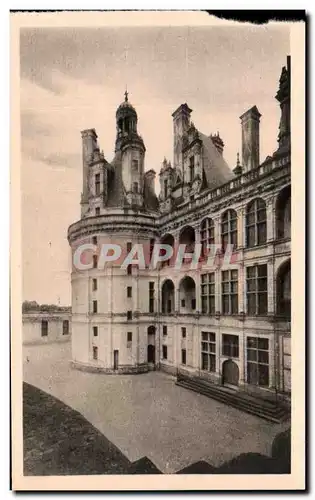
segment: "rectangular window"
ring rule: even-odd
[[[162,347],[162,355],[163,359],[167,360],[167,347],[168,346],[164,345]]]
[[[127,341],[128,343],[132,342],[132,332],[127,332]]]
[[[94,254],[93,257],[93,268],[97,268],[98,262],[98,256]]]
[[[69,333],[69,320],[64,320],[63,323],[63,335],[68,335]]]
[[[181,354],[181,364],[186,365],[186,349],[182,349]]]
[[[132,320],[132,311],[127,311],[127,320]]]
[[[202,332],[201,353],[201,369],[205,371],[214,372],[216,371],[216,337],[215,333],[211,332]]]
[[[138,182],[134,182],[133,185],[133,191],[134,193],[138,193],[139,187]]]
[[[181,307],[185,307],[185,299],[182,299],[181,302]]]
[[[166,336],[167,334],[167,326],[165,325],[163,325],[163,335]]]
[[[93,360],[98,360],[98,347],[94,346],[93,347]]]
[[[239,338],[237,335],[233,335],[223,334],[222,337],[222,354],[227,357],[232,358],[238,358],[239,356]]]
[[[100,215],[100,207],[96,207],[95,210],[95,215],[98,216]]]
[[[127,297],[130,298],[132,297],[132,288],[133,287],[129,286],[127,288]]]
[[[182,338],[186,338],[186,327],[182,327],[181,329],[182,333]]]
[[[41,336],[43,337],[48,336],[48,321],[46,320],[42,320],[41,325]]]
[[[191,302],[191,306],[192,310],[195,310],[196,308],[196,299],[192,299]]]
[[[97,290],[97,279],[93,279],[92,282],[92,290],[95,291]]]
[[[228,270],[226,271],[222,271],[221,275],[222,297],[222,314],[229,315],[238,314],[238,270]]]
[[[95,177],[95,195],[98,196],[100,195],[100,174],[96,174]]]
[[[93,326],[93,336],[96,337],[98,336],[98,327],[97,326]]]
[[[138,161],[137,159],[133,159],[132,162],[132,170],[134,171],[138,171],[138,164],[139,166]]]
[[[132,249],[132,242],[127,242],[127,247],[126,245],[127,251],[128,255],[131,251]]]
[[[269,340],[265,338],[247,337],[247,382],[250,384],[262,386],[269,386]]]
[[[190,161],[189,168],[190,182],[193,182],[195,175],[195,160],[194,156],[191,156],[189,160]]]
[[[267,314],[268,309],[267,274],[267,264],[247,267],[246,274],[246,287],[247,309],[247,315],[263,315]]]
[[[149,311],[150,313],[154,313],[154,309],[155,291],[155,283],[153,282],[149,282]]]
[[[128,275],[132,275],[132,266],[130,263],[127,267],[127,273]]]
[[[93,245],[97,245],[98,241],[97,240],[97,236],[93,236],[92,239],[92,243]]]
[[[215,273],[214,272],[210,273],[201,275],[201,306],[202,314],[215,315]]]
[[[93,300],[93,313],[97,313],[98,311],[98,305],[96,300]]]
[[[167,180],[164,180],[164,198],[166,198],[168,193],[168,184]]]

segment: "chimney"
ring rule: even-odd
[[[287,146],[290,142],[290,107],[291,67],[290,56],[287,56],[287,66],[282,68],[282,70],[279,82],[279,88],[277,93],[275,97],[278,101],[280,103],[281,115],[279,127],[279,132],[278,136],[279,148],[283,146]]]
[[[88,172],[89,164],[93,157],[93,153],[97,146],[97,135],[95,129],[89,129],[81,131],[82,143],[82,149],[83,171],[83,185],[81,198],[82,212],[82,216],[88,207],[89,185],[89,170]]]
[[[155,182],[156,172],[152,169],[144,173],[145,183],[147,187],[150,192],[155,193]]]
[[[217,132],[217,134],[212,135],[211,133],[210,138],[211,138],[213,143],[218,151],[221,155],[223,154],[224,144],[223,140],[222,139],[219,135],[219,132]]]
[[[260,151],[259,142],[259,127],[260,119],[261,115],[256,106],[254,106],[240,116],[242,128],[242,162],[244,173],[259,166],[260,159],[259,158]]]
[[[183,167],[182,149],[183,147],[183,135],[186,133],[190,126],[190,116],[192,112],[187,103],[183,103],[172,113],[173,121],[173,164],[174,168],[180,168],[181,171]]]

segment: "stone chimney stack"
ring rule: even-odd
[[[290,102],[291,80],[291,65],[290,56],[287,56],[287,66],[282,68],[282,70],[279,82],[279,89],[276,95],[276,98],[280,104],[281,114],[278,138],[279,148],[290,145]]]
[[[155,182],[156,172],[152,169],[144,173],[145,181],[145,183],[147,187],[150,192],[155,193]]]
[[[89,206],[89,165],[93,158],[93,153],[97,147],[97,135],[95,129],[88,129],[81,132],[82,142],[82,151],[83,173],[83,184],[81,198],[81,216],[84,216]]]
[[[261,115],[256,106],[254,106],[247,111],[240,117],[241,121],[242,129],[242,165],[245,173],[246,172],[259,166],[260,159],[259,130],[260,119]]]
[[[212,135],[211,133],[210,138],[211,138],[213,143],[218,151],[221,155],[223,154],[224,144],[223,140],[222,139],[219,135],[219,132],[217,132],[217,134]]]

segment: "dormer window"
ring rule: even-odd
[[[192,183],[194,179],[195,175],[195,161],[194,156],[191,156],[190,159],[189,169],[190,173],[190,182]]]
[[[164,180],[164,198],[166,198],[168,193],[168,184],[167,180]]]
[[[98,196],[100,195],[100,175],[99,173],[95,175],[95,195]]]

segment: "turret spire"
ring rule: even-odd
[[[126,86],[126,90],[124,94],[125,96],[125,102],[128,102],[128,93],[127,88]]]

